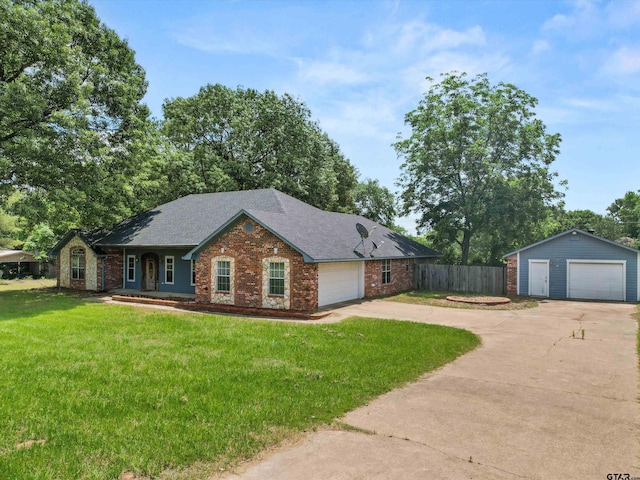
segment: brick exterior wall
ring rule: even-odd
[[[262,262],[263,258],[280,257],[289,260],[289,305],[292,310],[303,311],[312,311],[318,308],[318,265],[304,263],[302,255],[264,228],[252,221],[253,229],[250,233],[245,232],[245,223],[250,220],[243,216],[224,233],[217,238],[213,243],[201,251],[196,263],[196,303],[211,303],[211,262],[216,257],[230,257],[234,259],[234,286],[233,297],[235,306],[251,308],[263,308],[263,267]],[[273,252],[277,247],[277,253]]]
[[[518,268],[517,261],[517,253],[507,258],[507,266],[506,270],[507,278],[507,295],[512,296],[517,295],[517,272]]]
[[[109,290],[118,288],[122,288],[123,282],[123,274],[124,264],[123,249],[114,248],[106,249],[107,258],[104,263],[105,271],[104,277],[105,281],[104,290]]]
[[[414,264],[425,263],[435,263],[435,259],[399,259],[395,260],[391,260],[391,282],[387,284],[382,284],[382,260],[373,260],[365,262],[365,298],[394,294],[414,288],[413,276]]]

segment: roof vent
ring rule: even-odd
[[[586,230],[588,231],[587,232],[593,235],[595,235],[595,230],[591,228],[590,228]]]

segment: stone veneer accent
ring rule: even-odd
[[[285,309],[290,309],[290,285],[291,279],[289,259],[277,256],[265,258],[262,261],[262,308]],[[284,296],[269,295],[269,264],[272,262],[279,262],[284,263]]]
[[[211,262],[213,258],[223,255],[235,259],[234,278],[234,305],[241,307],[256,308],[263,308],[263,259],[275,256],[289,260],[289,285],[290,291],[288,309],[299,311],[315,311],[318,307],[318,266],[313,263],[305,263],[301,254],[286,243],[255,222],[243,215],[213,242],[201,251],[196,262],[196,302],[211,304]],[[248,220],[255,224],[251,233],[245,232],[244,225]]]
[[[98,290],[98,260],[92,249],[79,237],[76,235],[63,247],[61,248],[58,260],[58,267],[59,271],[58,278],[58,286],[68,288],[92,290]],[[85,280],[71,280],[71,251],[75,248],[82,248],[85,252]]]
[[[382,260],[370,260],[365,262],[365,297],[372,297],[385,295],[389,295],[413,289],[414,285],[413,274],[414,276],[414,265],[430,263],[435,263],[435,259],[391,259],[391,282],[388,284],[382,284]]]
[[[517,295],[517,280],[518,260],[517,253],[508,257],[507,260],[506,274],[507,276],[507,296],[513,296]]]
[[[228,256],[219,256],[211,258],[211,280],[210,284],[211,298],[210,302],[215,304],[234,305],[235,277],[235,258]],[[217,269],[218,261],[230,261],[230,292],[217,291]]]

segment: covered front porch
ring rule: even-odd
[[[169,300],[190,302],[195,300],[195,294],[163,291],[149,291],[134,289],[113,289],[109,292],[116,295],[127,297],[147,298],[154,299]]]

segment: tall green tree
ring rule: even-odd
[[[353,193],[357,180],[355,169],[342,154],[338,146],[311,119],[311,114],[305,104],[287,94],[280,96],[271,91],[259,92],[252,89],[238,88],[234,90],[221,85],[206,85],[193,97],[172,99],[165,102],[163,132],[168,140],[171,157],[165,165],[165,170],[173,179],[167,190],[169,196],[175,198],[188,193],[239,190],[273,187],[320,208],[341,211],[351,211],[353,207]]]
[[[612,215],[604,215],[596,213],[590,210],[575,210],[565,211],[561,209],[553,212],[545,224],[545,236],[551,236],[573,228],[577,228],[586,231],[592,230],[596,235],[615,241],[624,236],[624,231],[622,226]]]
[[[554,178],[558,175],[549,169],[559,151],[560,135],[547,133],[544,123],[535,117],[536,99],[514,85],[502,83],[492,85],[485,74],[469,79],[466,74],[448,73],[426,93],[417,108],[406,115],[405,122],[411,127],[412,135],[393,144],[403,162],[398,184],[402,189],[401,196],[404,213],[414,212],[419,215],[419,228],[430,231],[436,248],[446,245],[457,245],[456,260],[464,264],[468,262],[474,239],[481,235],[491,239],[483,255],[492,263],[503,253],[534,234],[535,225],[543,219],[547,208],[563,196],[555,189]]]
[[[381,186],[378,180],[374,179],[367,179],[357,184],[354,194],[355,204],[355,213],[356,213],[390,228],[395,227],[394,222],[397,215],[397,200],[394,194],[388,188]]]
[[[80,227],[113,222],[129,212],[131,196],[127,191],[127,181],[136,171],[140,159],[131,153],[137,144],[141,143],[148,128],[148,109],[141,102],[146,90],[145,72],[135,61],[133,49],[112,30],[100,22],[93,8],[81,0],[0,0],[0,43],[2,50],[0,57],[0,194],[9,194],[16,190],[24,192],[28,213],[38,213],[39,206],[45,205],[57,213],[66,212]],[[42,223],[40,218],[32,218],[31,224]]]
[[[32,252],[35,254],[35,258],[39,260],[44,260],[48,257],[48,252],[53,248],[58,238],[50,227],[45,224],[41,224],[36,227],[26,240],[23,246],[23,250]]]
[[[616,199],[607,209],[611,216],[620,223],[624,235],[636,239],[640,239],[640,190],[637,192],[629,191],[621,198]]]
[[[13,248],[21,243],[17,240],[18,232],[18,217],[9,214],[0,207],[0,248]]]

